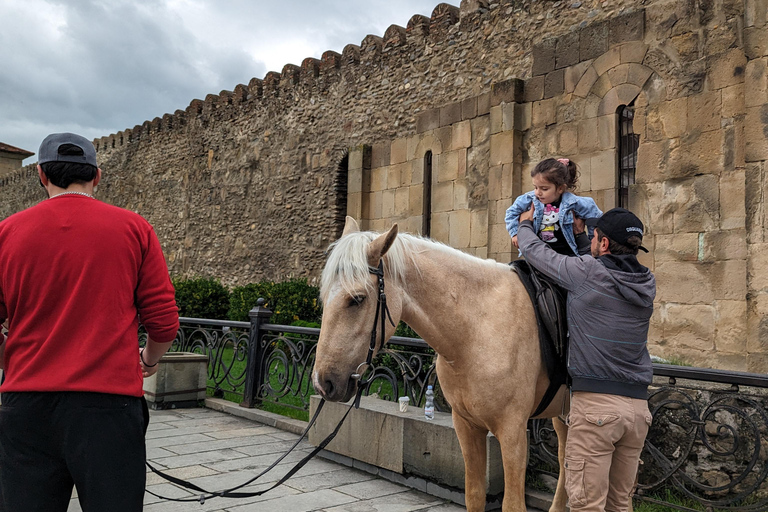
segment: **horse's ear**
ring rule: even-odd
[[[398,230],[397,224],[394,224],[388,232],[380,235],[369,244],[367,251],[368,262],[370,266],[374,267],[378,266],[380,260],[389,249],[397,236]]]
[[[343,230],[342,237],[348,234],[358,232],[360,231],[359,226],[355,219],[350,216],[346,216],[345,226]]]

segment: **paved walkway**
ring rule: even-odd
[[[188,480],[205,489],[218,490],[229,488],[245,482],[270,465],[299,438],[297,434],[206,408],[151,411],[151,421],[147,434],[147,454],[152,464],[174,476]],[[145,512],[217,511],[246,512],[250,511],[293,512],[321,511],[326,512],[452,512],[465,511],[463,507],[379,478],[362,471],[316,457],[284,484],[260,497],[241,499],[214,498],[201,505],[195,502],[181,503],[161,500],[147,493],[145,499]],[[263,489],[274,483],[314,447],[304,441],[280,464],[259,482],[242,489],[254,491]],[[175,498],[189,497],[193,495],[149,472],[146,489],[157,494]],[[68,511],[81,511],[77,501],[74,497]]]

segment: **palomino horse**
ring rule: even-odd
[[[372,273],[383,259],[386,300],[393,322],[406,321],[437,353],[436,369],[444,395],[452,407],[452,417],[465,462],[465,499],[468,512],[484,511],[486,501],[486,438],[489,431],[495,435],[501,446],[505,478],[504,512],[525,512],[524,484],[526,465],[526,424],[545,392],[549,381],[541,361],[537,325],[532,304],[522,283],[508,265],[471,256],[437,242],[397,232],[397,224],[384,234],[361,232],[354,219],[348,216],[342,236],[334,245],[322,274],[321,289],[324,311],[313,376],[314,388],[328,401],[347,401],[356,394],[358,368],[366,361],[378,300],[377,276]],[[565,510],[563,459],[566,426],[555,420],[559,441],[560,477],[551,512]],[[561,413],[565,394],[562,390],[541,417],[552,417]],[[393,335],[394,327],[387,322],[384,340]]]

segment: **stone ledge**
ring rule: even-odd
[[[304,421],[290,418],[274,413],[257,409],[241,407],[236,403],[222,399],[214,398],[205,398],[205,407],[261,423],[290,432],[301,435],[309,423]]]

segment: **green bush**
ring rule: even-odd
[[[229,319],[239,321],[249,321],[248,312],[255,306],[259,298],[265,298],[265,306],[273,312],[268,322],[283,325],[291,325],[294,321],[301,320],[308,322],[319,322],[321,317],[321,308],[319,300],[319,291],[317,287],[309,285],[304,277],[277,283],[267,281],[234,288],[230,297]]]
[[[186,317],[210,319],[226,319],[230,301],[230,292],[218,280],[211,278],[199,278],[186,280],[178,278],[173,280],[176,300],[180,316]]]

